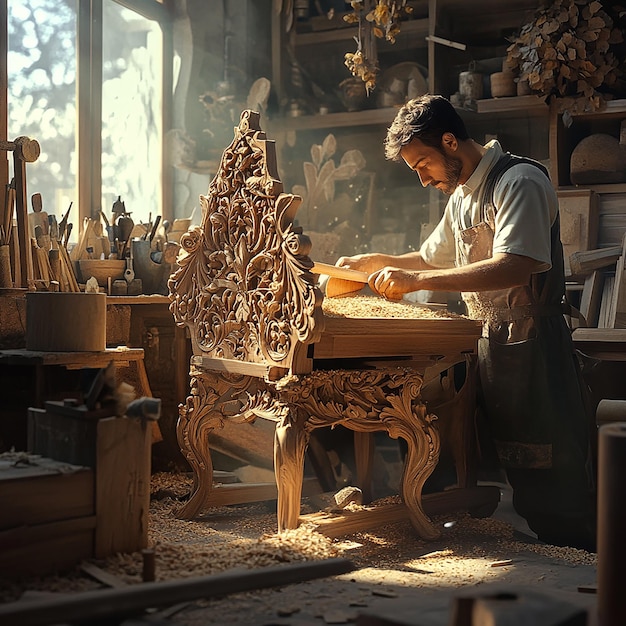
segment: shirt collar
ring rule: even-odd
[[[460,192],[463,197],[470,195],[480,184],[495,162],[502,156],[503,152],[502,147],[496,139],[490,141],[485,145],[486,151],[475,169],[464,185],[460,185]]]

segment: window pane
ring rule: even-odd
[[[76,0],[9,0],[8,5],[8,136],[10,141],[19,136],[27,136],[37,140],[41,146],[41,154],[37,162],[26,165],[27,192],[29,196],[37,192],[42,194],[43,210],[60,218],[67,210],[71,200],[76,207],[76,150],[75,141],[76,117]]]
[[[150,214],[153,220],[161,211],[161,119],[162,33],[158,24],[110,0],[106,0],[103,9],[103,71],[102,106],[102,208],[108,215],[114,201],[120,196],[135,222],[148,222]]]

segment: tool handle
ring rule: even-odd
[[[311,271],[318,274],[323,274],[332,277],[339,278],[351,281],[364,283],[368,283],[369,274],[361,271],[336,266],[324,263],[314,262]]]

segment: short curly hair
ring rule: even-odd
[[[441,149],[441,140],[444,133],[450,132],[459,140],[469,139],[469,135],[462,119],[449,101],[442,96],[428,94],[409,101],[400,109],[388,130],[384,143],[385,155],[388,160],[400,161],[400,150],[414,138],[418,138],[427,145]]]

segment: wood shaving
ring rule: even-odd
[[[388,301],[378,297],[358,295],[340,298],[325,298],[322,303],[322,309],[325,315],[332,317],[357,318],[393,318],[416,319],[433,319],[437,318],[456,319],[463,317],[444,308],[436,308],[404,301],[397,302],[393,301]]]
[[[552,566],[597,566],[596,554],[570,548],[563,548],[517,540],[513,526],[494,518],[476,519],[465,513],[433,517],[434,524],[442,530],[441,538],[431,542],[421,540],[407,520],[332,540],[305,524],[279,535],[276,531],[276,513],[271,503],[211,508],[194,520],[178,520],[175,513],[186,495],[160,497],[166,492],[187,494],[191,484],[191,475],[159,473],[153,477],[150,511],[149,546],[155,550],[156,580],[161,581],[214,574],[236,568],[254,568],[336,557],[349,558],[357,568],[342,582],[351,581],[350,591],[336,593],[338,580],[321,580],[312,587],[305,585],[290,585],[288,593],[269,590],[252,591],[209,601],[198,600],[184,611],[184,626],[232,623],[249,624],[246,619],[257,614],[276,616],[279,609],[287,615],[296,607],[315,612],[324,605],[323,612],[345,611],[351,606],[368,606],[368,596],[383,595],[389,590],[400,597],[405,593],[446,587],[455,588],[498,580],[504,570],[528,584],[527,576],[534,576],[536,582],[558,586],[558,572]],[[72,592],[102,588],[102,584],[85,574],[79,566],[64,575],[33,578],[0,584],[0,602],[16,601],[25,591]],[[142,555],[140,551],[130,554],[117,554],[106,559],[89,561],[127,584],[139,584],[143,566]],[[524,571],[535,558],[533,554],[547,559],[547,569]],[[399,496],[391,496],[377,501],[367,507],[401,502]],[[492,567],[493,562],[513,561],[510,567]],[[303,501],[303,512],[309,505],[306,497]],[[349,508],[357,510],[361,505],[351,503]]]

